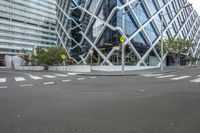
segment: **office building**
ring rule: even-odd
[[[197,13],[187,1],[188,0],[67,0],[57,0],[57,17],[58,19],[56,31],[58,36],[58,44],[64,47],[71,58],[78,64],[83,63],[88,64],[92,61],[97,65],[121,65],[122,56],[121,55],[122,52],[120,38],[122,34],[125,38],[124,46],[125,45],[125,65],[142,66],[159,66],[161,63],[161,59],[160,50],[157,48],[161,39],[161,31],[163,31],[164,39],[173,38],[183,38],[191,40],[195,43],[195,47],[191,48],[188,54],[195,56],[197,49],[199,49],[200,39],[200,18]],[[165,56],[165,63],[169,65],[173,63],[169,57]],[[161,18],[163,18],[163,24],[161,19]]]

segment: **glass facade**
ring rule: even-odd
[[[121,47],[120,36],[125,36],[126,40],[124,44],[125,46],[125,61],[126,65],[149,66],[155,66],[160,64],[161,60],[160,53],[157,48],[158,45],[161,38],[161,18],[163,15],[163,22],[164,38],[184,38],[193,40],[196,45],[193,49],[193,52],[199,49],[200,39],[200,19],[198,15],[191,6],[184,7],[189,4],[186,0],[126,0],[128,1],[120,0],[57,0],[57,26],[56,30],[58,37],[58,44],[64,47],[71,58],[78,63],[90,63],[91,58],[96,65],[120,65],[121,59]],[[90,54],[90,50],[94,51],[92,57]]]
[[[1,0],[0,7],[0,53],[19,53],[24,49],[30,51],[32,51],[34,46],[49,47],[55,45],[57,40],[56,35],[55,29],[56,27],[56,0]]]

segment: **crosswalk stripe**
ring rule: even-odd
[[[200,78],[192,80],[189,82],[200,83]]]
[[[32,87],[34,85],[32,84],[24,84],[20,85],[20,87]]]
[[[71,82],[71,80],[69,79],[67,80],[62,80],[62,82]]]
[[[6,78],[0,78],[0,83],[2,83],[6,82]]]
[[[46,85],[55,84],[55,82],[45,82],[42,84]]]
[[[62,77],[67,77],[69,75],[61,74],[55,74],[55,76]]]
[[[179,77],[171,78],[171,80],[180,80],[190,78],[192,76],[181,76]]]
[[[22,77],[15,77],[15,81],[26,81],[26,79]]]
[[[175,76],[177,75],[164,75],[166,76],[163,76],[155,77],[159,79],[166,78],[170,78]]]
[[[79,78],[76,80],[85,80],[85,78]]]
[[[164,74],[148,74],[143,76],[147,77],[151,77],[162,76]]]
[[[9,87],[6,86],[0,86],[0,89],[5,89]]]
[[[48,75],[43,75],[43,77],[50,78],[56,78],[56,76]]]
[[[29,77],[35,80],[42,79],[42,77],[35,76],[31,76]]]
[[[75,76],[73,75],[81,74],[79,73],[68,73],[68,75]]]

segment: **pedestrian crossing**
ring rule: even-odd
[[[14,77],[15,81],[26,81],[26,79],[22,77],[15,77],[15,79]]]
[[[6,82],[6,78],[0,78],[0,83]]]
[[[37,76],[35,75],[30,75],[27,77],[28,76],[22,77],[24,76],[18,77],[9,78],[10,79],[15,81],[16,82],[21,82],[29,80],[34,80],[49,79],[53,79],[61,77],[62,78],[70,76],[74,76],[78,74],[79,73],[70,73],[64,74],[57,73],[53,74],[49,74]],[[0,83],[6,83],[8,78],[7,78],[5,77],[0,77]]]
[[[200,75],[192,76],[188,75],[184,75],[180,76],[181,75],[167,74],[146,74],[141,76],[149,78],[152,77],[150,78],[161,79],[167,79],[173,81],[177,81],[184,80],[188,79],[189,82],[194,83],[200,83]]]

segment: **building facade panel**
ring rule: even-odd
[[[56,0],[5,0],[1,0],[0,7],[0,53],[15,54],[21,53],[23,49],[30,51],[32,51],[34,46],[49,47],[53,46],[56,44],[57,38],[55,30],[56,26]]]
[[[184,38],[192,40],[195,44],[195,47],[190,49],[192,50],[188,52],[196,56],[195,53],[199,48],[200,38],[199,34],[200,30],[200,18],[191,6],[184,7],[189,4],[186,0],[109,0],[57,0],[57,26],[56,30],[58,37],[58,44],[64,47],[71,58],[78,63],[90,63],[91,59],[98,65],[120,65],[121,59],[121,47],[120,36],[125,36],[126,40],[124,44],[125,46],[125,61],[126,65],[149,66],[159,66],[161,61],[160,53],[158,49],[159,42],[161,38],[161,27],[163,25],[164,37],[165,39],[172,38]],[[163,24],[161,22],[162,15],[163,17]],[[93,51],[92,56],[90,51]]]

